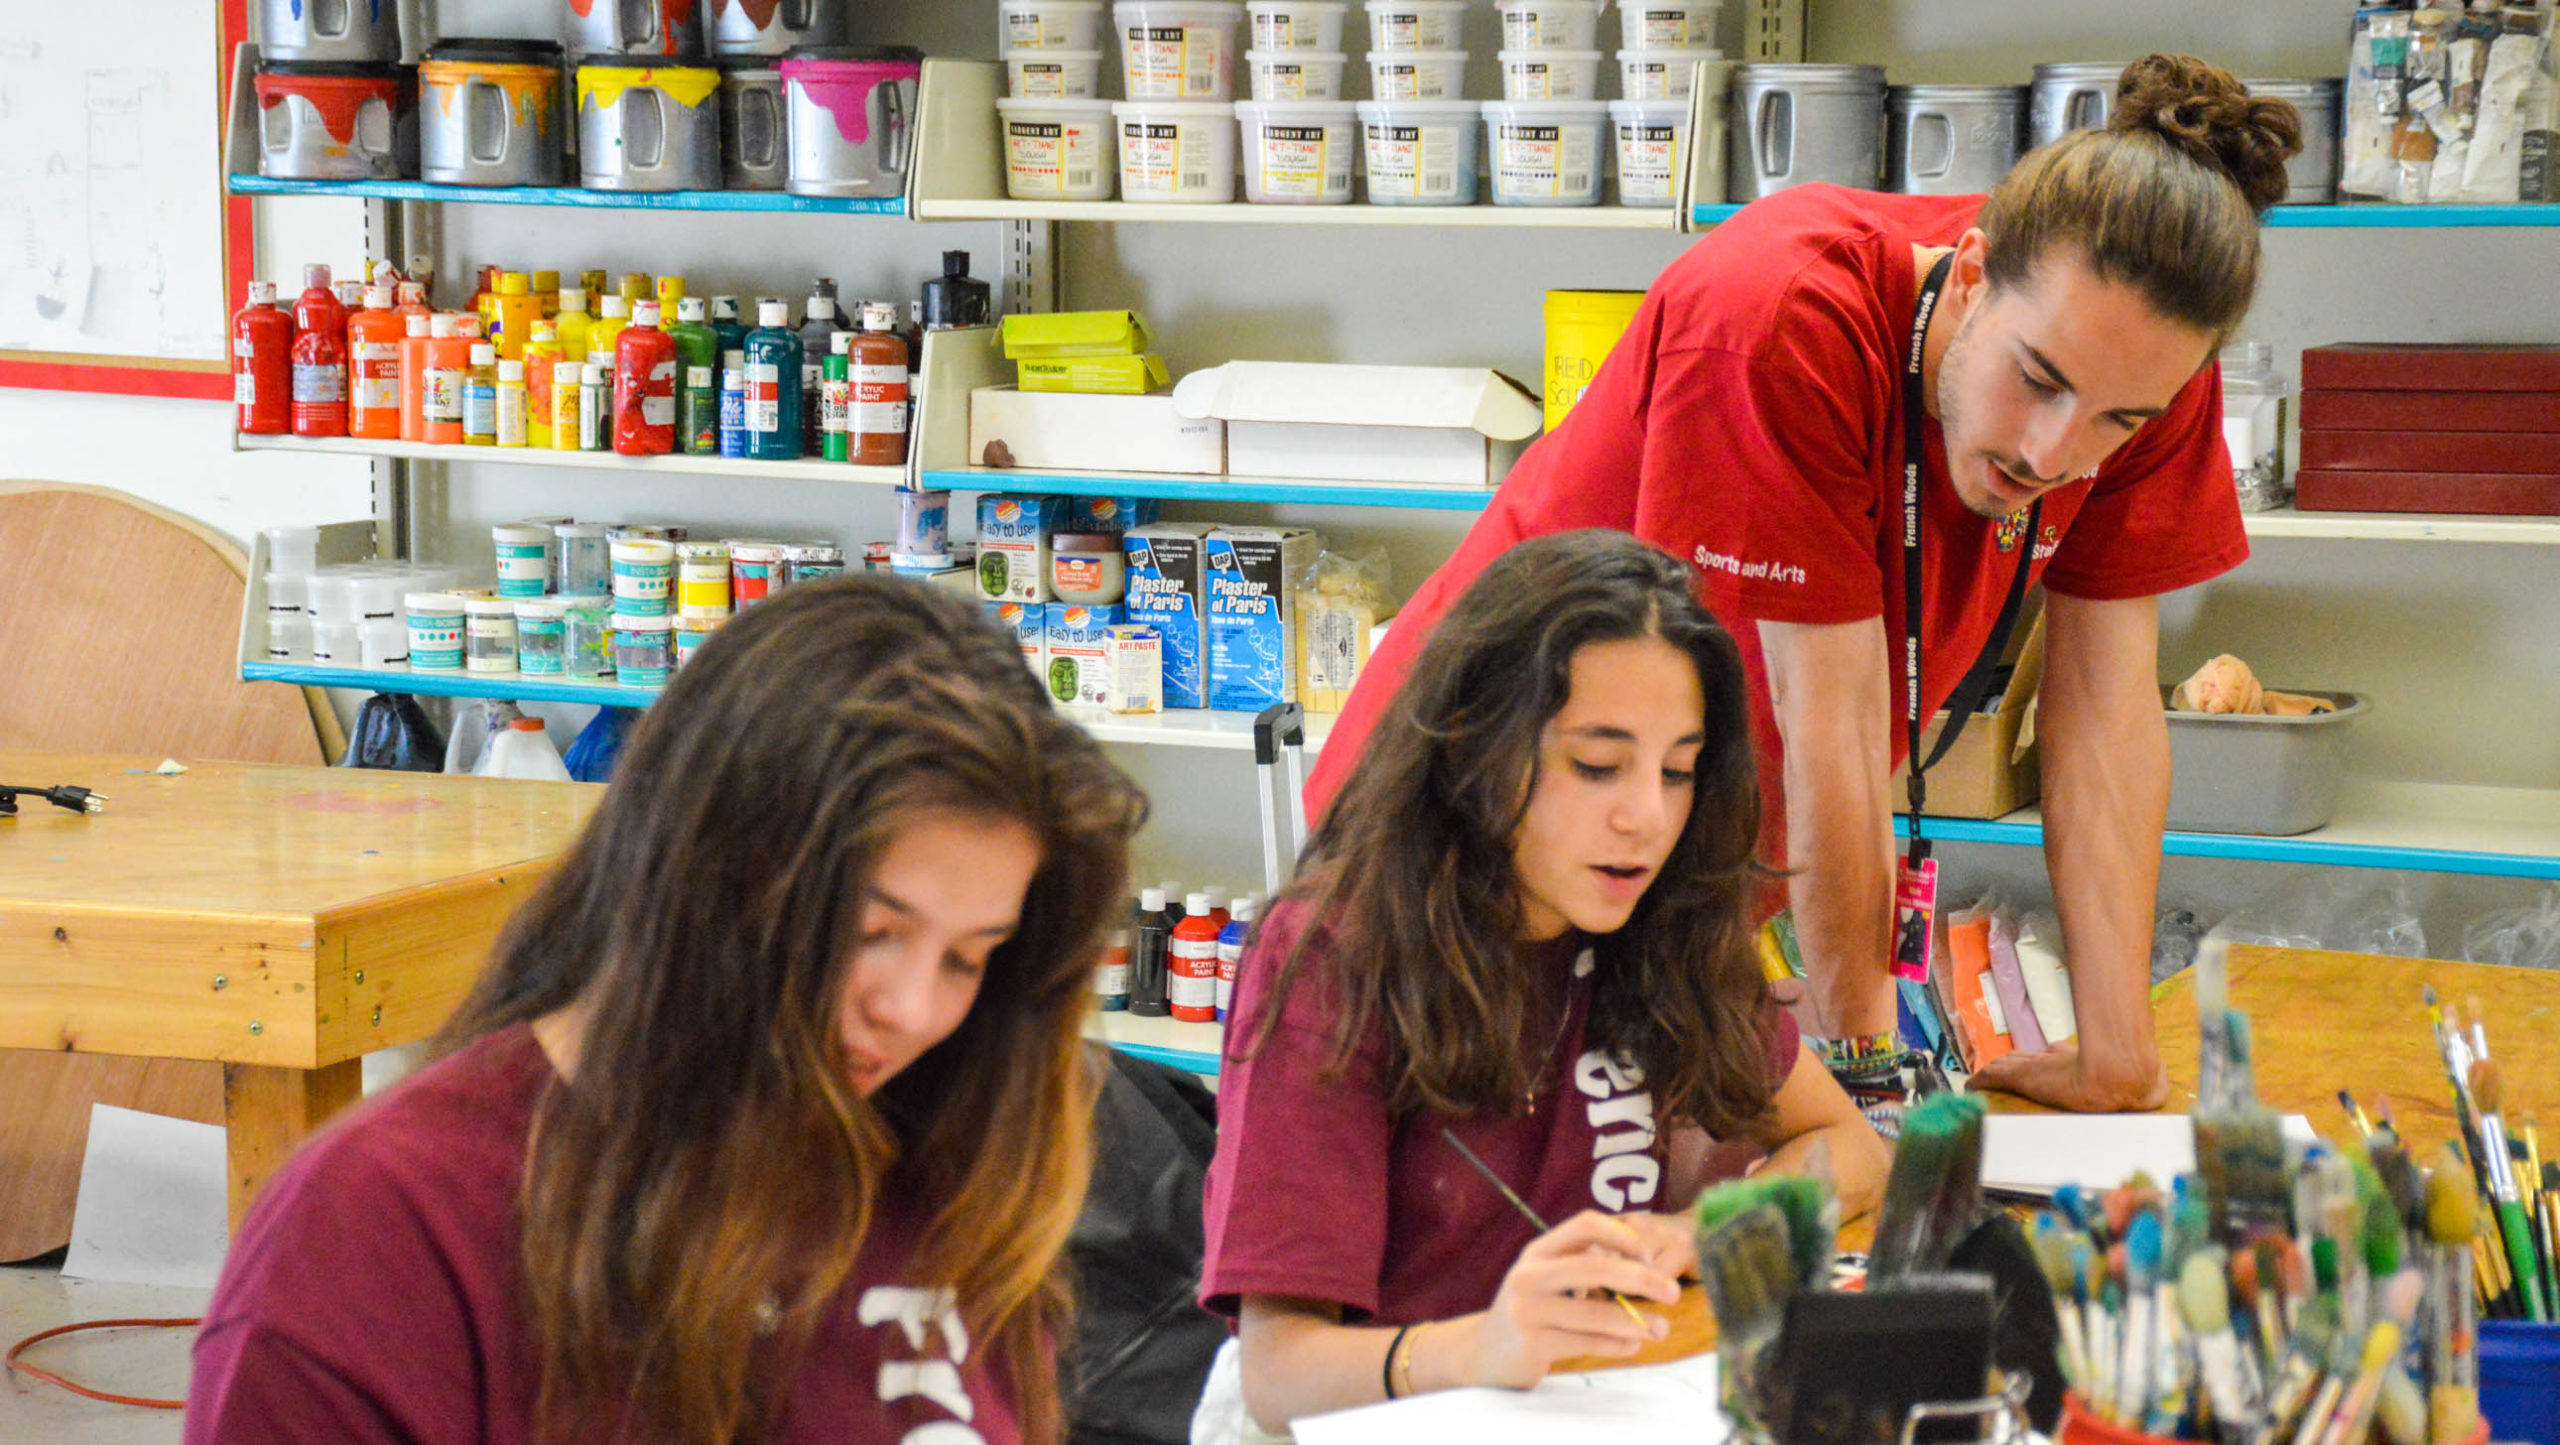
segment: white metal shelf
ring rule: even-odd
[[[2560,517],[2518,517],[2478,515],[2300,512],[2290,508],[2243,515],[2247,534],[2258,539],[2320,539],[2546,545],[2560,544]]]
[[[1678,210],[1604,205],[1583,207],[1469,206],[1385,206],[1361,203],[1314,206],[1259,204],[1243,202],[1188,204],[1109,201],[1104,202],[983,200],[920,201],[914,213],[917,220],[1061,221],[1093,223],[1153,222],[1299,225],[1493,228],[1519,230],[1620,230],[1674,232],[1680,229]]]
[[[237,450],[405,459],[442,462],[721,477],[846,482],[897,487],[906,483],[905,467],[864,466],[814,459],[777,461],[680,454],[637,457],[606,451],[481,447],[396,440],[236,434]]]
[[[1088,1017],[1083,1036],[1137,1056],[1204,1077],[1217,1076],[1224,1040],[1224,1024],[1185,1022],[1166,1017],[1145,1017],[1118,1010],[1097,1011]]]

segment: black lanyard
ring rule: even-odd
[[[1910,353],[1904,380],[1904,467],[1903,534],[1905,610],[1903,648],[1908,770],[1908,862],[1915,868],[1928,858],[1930,850],[1923,836],[1926,769],[1941,759],[1980,704],[2003,657],[2025,594],[2038,532],[2042,498],[2030,505],[2017,567],[1997,621],[1980,657],[1948,702],[1949,719],[1934,747],[1923,760],[1922,619],[1924,605],[1922,563],[1925,391],[1923,374],[1926,333],[1954,256],[1940,256],[1921,285],[1916,302]]]

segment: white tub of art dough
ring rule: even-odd
[[[1483,121],[1483,105],[1477,101],[1365,101],[1356,107],[1363,133],[1368,179],[1368,198],[1371,204],[1425,206],[1472,205],[1476,198],[1479,147]]]
[[[1047,50],[1087,51],[1100,49],[1104,0],[999,0],[999,45],[1008,59],[1019,52]]]
[[[1483,107],[1495,204],[1556,207],[1597,205],[1610,117],[1606,105],[1592,101],[1487,101]]]
[[[1347,0],[1247,0],[1251,46],[1264,51],[1290,50],[1335,53],[1343,52],[1342,34],[1349,7]]]
[[[1345,204],[1352,199],[1355,160],[1361,143],[1356,109],[1350,102],[1242,102],[1236,104],[1246,196],[1251,203],[1292,204]]]
[[[1455,49],[1459,45],[1466,0],[1367,0],[1365,7],[1371,30],[1371,49],[1379,51],[1439,51]]]
[[[1008,195],[1017,200],[1110,200],[1114,190],[1116,139],[1112,102],[1097,100],[1007,98],[995,101],[1005,145]]]
[[[1629,49],[1673,49],[1714,47],[1718,19],[1722,6],[1721,0],[1623,0],[1620,7],[1622,42]]]
[[[1111,105],[1118,133],[1122,200],[1133,202],[1220,203],[1234,200],[1238,128],[1233,104],[1201,101],[1122,101]]]
[[[1623,49],[1616,53],[1621,75],[1621,95],[1628,100],[1688,99],[1692,91],[1697,67],[1701,61],[1721,58],[1721,53],[1713,49]]]
[[[1252,99],[1259,101],[1320,101],[1341,99],[1347,59],[1343,54],[1298,50],[1249,50],[1245,57]]]
[[[1523,51],[1505,50],[1498,57],[1506,101],[1595,100],[1599,97],[1598,78],[1602,56],[1598,50],[1580,51],[1546,50]]]
[[[1673,206],[1679,169],[1686,161],[1690,105],[1685,99],[1619,100],[1608,105],[1616,154],[1619,204],[1626,207],[1657,208]]]
[[[1604,6],[1603,0],[1501,0],[1499,8],[1505,50],[1589,50],[1597,48],[1597,20]]]
[[[1366,58],[1371,71],[1373,97],[1380,101],[1458,99],[1464,95],[1464,74],[1468,53],[1464,51],[1371,51]]]
[[[1245,47],[1237,43],[1244,18],[1243,6],[1228,0],[1122,0],[1113,7],[1113,23],[1121,38],[1126,92],[1129,100],[1232,101],[1235,62]]]
[[[1010,97],[1026,99],[1092,99],[1100,96],[1101,51],[1052,50],[1012,53],[1007,58]]]

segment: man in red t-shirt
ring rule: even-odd
[[[2075,983],[2080,1043],[2003,1060],[1976,1078],[2065,1108],[2153,1108],[2167,1098],[2145,988],[2170,763],[2157,680],[2157,595],[2220,575],[2248,555],[2220,425],[2215,345],[2237,316],[2200,322],[2183,291],[2166,304],[2112,252],[2126,237],[2097,231],[2111,178],[2027,176],[2040,256],[1994,258],[1984,197],[1905,197],[1811,185],[1758,202],[1701,239],[1658,278],[1625,335],[1564,423],[1528,451],[1455,555],[1414,595],[1360,680],[1313,773],[1308,806],[1322,812],[1436,620],[1490,559],[1524,537],[1580,527],[1625,529],[1691,562],[1700,597],[1735,636],[1754,684],[1754,725],[1762,769],[1765,858],[1790,866],[1789,905],[1810,978],[1812,1029],[1845,1082],[1894,1043],[1892,775],[1905,747],[1904,377],[1923,280],[1943,256],[1948,272],[1923,344],[1922,716],[1940,709],[1986,645],[2020,564],[2045,588],[2048,659],[2041,706],[2048,860]],[[2228,187],[2189,244],[2206,267],[2238,245],[2221,202],[2247,228],[2243,312],[2256,266],[2255,192]],[[2051,147],[2067,161],[2212,172],[2180,151],[2161,158],[2095,134]],[[2185,213],[2143,203],[2167,224]]]

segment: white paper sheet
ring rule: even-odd
[[[2183,1114],[1994,1114],[1984,1120],[1982,1175],[1985,1189],[2043,1198],[2066,1183],[2109,1190],[2141,1170],[2163,1185],[2195,1167],[2191,1118]],[[2305,1147],[2316,1138],[2306,1116],[2288,1115],[2281,1120],[2288,1144]]]
[[[1718,1445],[1730,1435],[1729,1425],[1717,1404],[1718,1359],[1711,1353],[1665,1364],[1551,1377],[1531,1390],[1453,1389],[1297,1421],[1293,1430],[1299,1445],[1410,1445],[1416,1441],[1462,1441],[1469,1445]]]
[[[226,1131],[221,1127],[98,1104],[94,1104],[63,1275],[93,1280],[210,1289],[216,1283],[228,1241]]]

